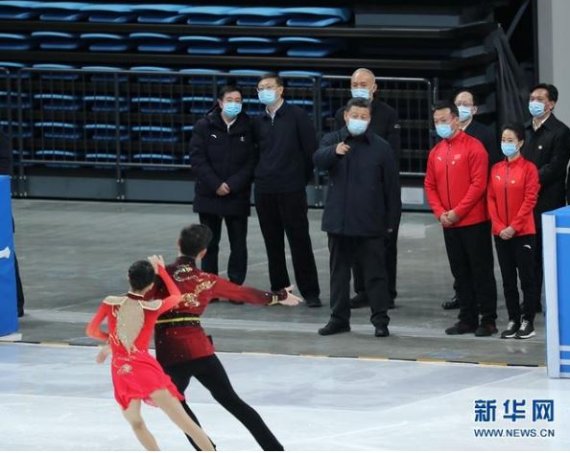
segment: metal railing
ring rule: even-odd
[[[264,107],[258,102],[256,88],[257,76],[239,75],[229,73],[207,74],[188,74],[183,71],[84,69],[49,69],[25,68],[16,73],[4,72],[6,106],[0,117],[14,138],[17,159],[15,163],[21,177],[30,166],[45,166],[61,168],[89,168],[112,171],[119,180],[126,171],[132,169],[172,170],[189,168],[189,144],[194,124],[215,105],[218,89],[231,80],[242,88],[245,111],[252,116],[262,114]],[[401,174],[419,176],[424,174],[427,151],[433,145],[431,115],[434,86],[430,80],[419,78],[377,78],[381,98],[398,111],[402,135]],[[319,135],[332,129],[336,111],[345,105],[350,96],[350,77],[340,76],[285,76],[287,101],[300,106],[309,113]],[[324,181],[315,174],[315,186]]]

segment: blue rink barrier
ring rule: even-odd
[[[13,224],[11,206],[11,178],[8,176],[0,176],[0,336],[4,336],[17,332],[18,328],[17,305],[14,252],[13,231]]]
[[[544,275],[546,299],[546,328],[547,350],[547,369],[549,378],[570,378],[570,206],[542,214]]]

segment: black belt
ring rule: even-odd
[[[178,317],[173,317],[162,319],[157,320],[156,325],[157,328],[174,327],[199,326],[201,325],[200,318],[195,316],[176,316]]]

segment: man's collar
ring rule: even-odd
[[[273,112],[270,112],[268,107],[266,107],[265,111],[268,116],[271,117],[275,117],[280,111],[285,104],[285,99],[283,98],[281,98],[280,103],[277,107]]]
[[[547,117],[543,119],[536,123],[534,117],[531,121],[531,125],[535,132],[536,131],[542,127],[544,126],[544,127],[548,128],[549,122],[548,122],[550,118],[554,116],[553,112],[552,111],[548,113]]]

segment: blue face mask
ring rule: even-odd
[[[351,90],[351,94],[352,98],[363,98],[368,100],[370,97],[370,93],[368,89],[364,88],[352,88]]]
[[[269,105],[274,104],[277,98],[276,91],[273,89],[265,89],[258,92],[258,97],[260,101],[261,102],[265,105]]]
[[[510,157],[514,155],[518,152],[517,145],[517,144],[510,142],[501,142],[501,148],[502,152],[506,157]]]
[[[440,124],[436,125],[436,131],[437,135],[444,139],[448,138],[452,136],[454,131],[453,130],[450,124]]]
[[[464,122],[468,120],[472,117],[472,107],[464,106],[458,106],[459,118],[460,122]]]
[[[355,136],[364,134],[368,128],[369,122],[364,120],[359,119],[349,118],[347,126],[348,130],[349,131],[351,135]]]
[[[242,104],[237,102],[227,102],[223,104],[223,110],[222,108],[223,113],[229,117],[230,118],[234,118],[241,112],[242,108]]]
[[[528,106],[530,114],[534,117],[538,117],[542,116],[545,112],[545,106],[542,102],[536,101],[531,101]]]

